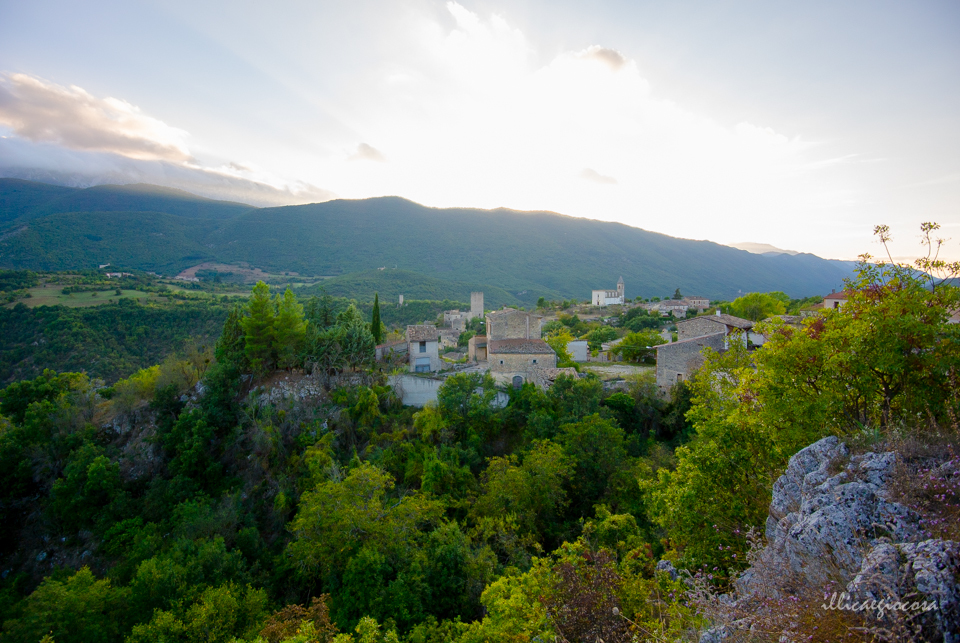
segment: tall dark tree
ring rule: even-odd
[[[375,299],[372,312],[371,333],[373,336],[376,344],[381,344],[383,339],[378,293],[375,293]]]
[[[307,320],[317,327],[318,330],[322,331],[334,325],[336,321],[336,317],[332,298],[322,287],[320,296],[313,296],[307,303],[305,307],[305,316]]]
[[[678,300],[682,299],[683,297],[679,288],[677,288],[673,296],[673,299]]]
[[[238,303],[231,311],[225,323],[221,334],[216,344],[215,355],[217,362],[235,364],[242,372],[248,365],[245,350],[245,337],[242,325],[243,311]]]
[[[274,326],[276,314],[275,305],[270,296],[269,287],[260,280],[254,287],[249,302],[249,316],[242,319],[241,323],[245,336],[245,353],[255,373],[262,375],[271,371],[274,365]]]

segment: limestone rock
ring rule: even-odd
[[[894,453],[869,453],[852,458],[843,466],[848,454],[846,447],[831,435],[804,449],[792,457],[785,473],[775,482],[766,532],[769,545],[760,557],[766,567],[791,571],[793,576],[809,583],[820,584],[837,577],[849,579],[860,569],[864,554],[883,538],[889,538],[896,542],[913,541],[920,538],[919,516],[906,507],[888,499],[887,483],[895,468],[897,460]],[[755,578],[747,573],[739,582],[738,589],[749,592]]]

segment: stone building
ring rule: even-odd
[[[704,315],[685,320],[678,321],[676,325],[678,334],[678,338],[681,342],[686,339],[708,335],[720,332],[727,336],[739,330],[746,334],[753,328],[753,322],[727,314],[722,314],[719,310],[716,314]]]
[[[471,292],[471,304],[470,311],[464,313],[467,322],[475,318],[482,318],[484,314],[484,299],[483,292]]]
[[[595,306],[602,306],[618,304],[624,304],[625,300],[624,293],[624,282],[621,275],[618,281],[616,290],[593,290],[591,296],[591,304]]]
[[[468,344],[468,361],[473,362],[487,362],[487,337],[484,335],[478,335],[469,339]]]
[[[659,312],[661,316],[665,317],[672,314],[675,317],[685,317],[690,306],[684,300],[665,300],[655,303],[651,306],[651,310],[655,310]]]
[[[674,384],[689,379],[692,373],[698,369],[704,363],[703,349],[708,347],[718,351],[723,350],[726,345],[727,338],[725,333],[721,331],[708,335],[690,338],[671,343],[657,346],[656,357],[657,364],[656,371],[656,382],[661,391],[667,392]]]
[[[459,332],[465,331],[466,323],[468,320],[467,315],[470,313],[462,312],[456,308],[455,310],[444,311],[443,316],[443,322],[444,326]]]
[[[440,370],[439,345],[439,333],[437,327],[431,324],[422,325],[408,325],[406,332],[410,372],[435,372]]]
[[[486,314],[486,336],[471,338],[468,349],[470,358],[479,362],[486,361],[491,375],[499,384],[518,385],[524,382],[533,382],[538,384],[550,380],[540,369],[557,369],[557,356],[551,347],[541,339],[541,316],[523,311],[506,308]]]
[[[687,297],[683,297],[681,301],[687,304],[689,308],[693,308],[699,310],[703,310],[711,306],[708,298],[696,296],[689,296]]]
[[[822,306],[823,309],[836,309],[845,304],[848,298],[851,293],[846,290],[839,292],[832,292],[823,299]]]
[[[496,381],[507,384],[515,382],[517,377],[521,378],[521,382],[534,380],[534,371],[543,368],[554,369],[558,366],[556,354],[548,344],[541,339],[500,339],[498,340],[488,340],[487,352],[488,356],[489,371]]]
[[[535,339],[540,340],[542,316],[511,308],[506,308],[491,312],[486,315],[486,333],[489,340],[504,339]]]
[[[750,334],[754,324],[748,320],[718,312],[714,315],[705,315],[677,322],[678,342],[657,346],[657,364],[656,381],[660,390],[666,392],[677,382],[687,380],[703,363],[703,349],[708,347],[718,351],[726,350],[729,346],[732,338],[745,343],[756,337],[759,344],[763,342],[761,337]]]

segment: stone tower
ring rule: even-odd
[[[624,281],[621,275],[617,283],[617,290],[621,303],[625,303],[624,288]]]
[[[482,318],[484,313],[484,307],[483,292],[471,292],[471,300],[470,317],[471,319],[479,317]]]

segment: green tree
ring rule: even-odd
[[[683,296],[679,288],[677,288],[674,293],[672,298],[675,300],[679,300],[683,298]]]
[[[624,360],[637,363],[645,361],[649,362],[654,359],[656,352],[655,346],[665,343],[665,341],[659,333],[652,331],[635,332],[627,334],[618,345],[612,348],[610,352],[622,356]]]
[[[544,337],[547,344],[554,350],[557,355],[557,365],[562,368],[575,365],[567,348],[569,342],[575,340],[566,327],[558,324],[559,328],[555,328],[552,332]]]
[[[269,288],[263,281],[258,281],[254,287],[248,305],[249,316],[243,318],[241,322],[245,337],[245,353],[250,364],[255,373],[259,375],[265,375],[273,369],[275,363],[274,352],[274,340],[275,306],[270,296]]]
[[[560,515],[568,503],[566,485],[574,473],[573,464],[560,445],[546,440],[534,443],[533,448],[525,454],[522,463],[516,455],[492,458],[483,476],[481,493],[470,512],[477,517],[515,516],[524,531],[542,535],[555,532]]]
[[[416,536],[425,526],[436,522],[444,512],[440,504],[416,493],[409,494],[398,500],[389,496],[395,484],[389,474],[368,463],[362,463],[351,471],[344,480],[324,482],[302,496],[296,517],[291,522],[289,528],[295,539],[287,548],[297,576],[304,579],[325,579],[333,583],[344,572],[350,559],[366,545],[380,552],[415,541]]]
[[[4,638],[13,641],[38,641],[48,634],[59,643],[112,643],[119,640],[127,619],[125,615],[125,602],[126,592],[113,588],[109,580],[97,580],[87,566],[61,581],[47,578],[23,601],[18,618],[5,621],[3,625]]]
[[[784,314],[786,310],[786,303],[779,298],[780,293],[749,293],[734,300],[730,306],[730,314],[756,322],[771,316]]]
[[[292,368],[298,365],[305,336],[306,325],[303,314],[303,307],[289,288],[287,287],[282,298],[277,297],[277,314],[274,321],[274,329],[273,342],[274,352],[277,357],[277,365],[282,368]]]
[[[378,293],[375,293],[375,299],[372,312],[371,324],[370,328],[376,345],[381,344],[383,339],[383,326],[381,322],[379,300]]]

